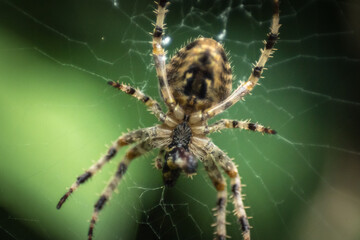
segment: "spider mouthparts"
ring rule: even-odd
[[[196,158],[188,151],[185,148],[181,147],[177,147],[172,151],[174,151],[173,154],[174,163],[180,167],[185,173],[190,174],[196,173],[198,162]]]
[[[193,174],[196,173],[197,169],[198,163],[197,159],[191,154],[189,154],[189,155],[186,160],[187,160],[187,163],[185,165],[183,169],[185,173],[189,174]]]

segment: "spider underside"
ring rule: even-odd
[[[168,0],[160,0],[155,11],[157,17],[154,30],[152,34],[153,57],[159,82],[160,93],[168,109],[166,115],[161,109],[157,102],[131,86],[111,81],[110,85],[142,101],[161,123],[155,126],[132,131],[119,137],[109,149],[106,155],[101,158],[83,174],[79,176],[70,188],[60,200],[57,206],[58,210],[73,191],[96,173],[106,163],[113,158],[121,147],[136,143],[125,155],[120,163],[114,176],[102,193],[95,205],[89,228],[88,239],[92,239],[94,226],[98,218],[99,213],[121,180],[132,160],[155,148],[159,148],[159,153],[154,162],[155,167],[162,170],[163,179],[166,186],[173,186],[182,172],[189,176],[195,173],[198,165],[198,160],[202,163],[217,191],[215,234],[215,239],[226,240],[226,219],[227,185],[219,167],[230,177],[231,190],[233,198],[234,212],[240,223],[244,240],[250,240],[250,226],[241,195],[242,187],[239,174],[236,166],[232,160],[207,137],[208,134],[228,128],[237,128],[271,134],[276,132],[259,124],[246,121],[223,119],[208,126],[208,120],[232,106],[252,90],[257,83],[268,59],[274,51],[273,47],[279,36],[279,11],[278,0],[274,0],[275,8],[269,33],[260,57],[256,63],[248,80],[240,85],[232,93],[232,74],[231,67],[223,46],[215,40],[208,38],[199,38],[179,50],[166,65],[166,54],[161,44],[164,28],[164,20],[168,4]]]

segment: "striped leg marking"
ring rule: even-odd
[[[216,227],[216,240],[225,240],[227,236],[226,233],[226,212],[227,198],[227,194],[226,183],[223,177],[211,156],[210,156],[203,160],[203,163],[206,171],[217,191],[217,199],[215,211],[216,221],[212,226]]]
[[[247,81],[239,86],[230,96],[220,103],[214,106],[207,109],[203,112],[197,112],[193,114],[190,118],[190,123],[194,123],[208,119],[213,117],[221,113],[236,103],[243,98],[246,94],[250,93],[257,84],[259,80],[264,69],[265,64],[275,51],[274,46],[278,38],[279,34],[279,29],[281,25],[279,23],[279,0],[274,0],[274,13],[272,19],[272,23],[270,28],[270,32],[266,41],[264,41],[264,48],[260,50],[261,54],[259,60],[255,64],[251,74]]]
[[[146,129],[142,129],[133,131],[125,134],[117,139],[109,149],[106,155],[103,156],[94,164],[83,174],[78,177],[76,181],[72,184],[70,188],[63,196],[60,200],[57,205],[57,209],[60,209],[63,204],[67,199],[79,186],[81,184],[85,183],[88,179],[94,175],[108,162],[113,158],[121,147],[128,145],[141,140],[145,140],[149,136],[149,132],[154,128],[148,128]]]
[[[126,154],[122,161],[121,161],[115,174],[106,187],[102,193],[100,197],[94,206],[94,212],[93,212],[88,233],[88,239],[91,240],[93,236],[94,228],[100,212],[106,203],[110,198],[112,194],[117,187],[132,160],[142,155],[152,149],[152,148],[148,142],[142,142],[129,150]]]
[[[113,82],[115,81],[110,81],[107,83],[115,88],[119,89],[127,94],[128,94],[136,98],[145,104],[152,113],[156,116],[159,121],[164,122],[165,120],[165,115],[162,110],[158,102],[154,100],[150,97],[146,95],[139,90],[127,85],[121,83]]]
[[[262,133],[271,134],[276,134],[276,131],[272,129],[268,128],[265,127],[257,123],[252,123],[248,121],[241,121],[225,119],[219,120],[221,121],[216,122],[208,127],[208,133],[211,133],[225,129],[236,128],[254,131]]]
[[[159,0],[158,4],[157,2],[158,8],[154,11],[157,16],[156,20],[155,27],[152,34],[153,39],[152,43],[153,49],[153,57],[156,69],[156,71],[159,82],[161,94],[167,106],[172,110],[175,108],[176,103],[173,96],[168,83],[166,71],[166,54],[164,50],[161,45],[162,40],[162,36],[164,32],[164,22],[165,16],[167,12],[167,7],[170,3],[166,0]]]
[[[240,222],[244,240],[250,240],[250,225],[248,221],[242,197],[242,187],[240,177],[237,169],[235,165],[231,159],[227,155],[211,142],[209,142],[206,146],[207,149],[210,150],[215,160],[220,166],[228,175],[231,179],[231,185],[233,200],[234,208],[234,212]]]
[[[241,194],[242,190],[242,187],[240,177],[235,166],[234,167],[233,171],[228,173],[231,178],[231,186],[233,197],[233,201],[235,212],[234,212],[240,222],[244,240],[250,240],[250,226],[247,215],[246,214],[244,205]]]

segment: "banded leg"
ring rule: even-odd
[[[154,160],[154,164],[155,168],[159,170],[163,168],[164,155],[165,151],[164,149],[160,149],[160,150],[157,156]]]
[[[235,165],[231,159],[227,155],[211,142],[209,142],[206,147],[206,148],[210,150],[215,160],[220,166],[228,175],[231,179],[231,187],[233,198],[234,212],[240,222],[244,240],[250,240],[250,227],[244,205],[242,197],[242,187],[240,177],[237,169]]]
[[[223,177],[211,156],[210,156],[203,160],[203,163],[206,171],[217,191],[217,201],[215,210],[216,222],[212,225],[216,227],[216,240],[225,240],[227,236],[226,233],[226,212],[227,198],[227,194],[226,183]]]
[[[132,160],[142,155],[152,149],[151,145],[146,141],[135,146],[128,151],[123,159],[118,166],[118,168],[114,176],[110,181],[107,186],[102,193],[100,197],[94,206],[94,212],[93,212],[88,233],[88,239],[91,240],[93,235],[93,231],[100,212],[106,203],[110,198],[112,194],[117,187]]]
[[[162,37],[164,30],[164,24],[165,14],[168,12],[167,7],[169,4],[167,0],[160,0],[157,4],[158,6],[157,10],[154,11],[157,16],[155,26],[152,36],[153,36],[152,47],[153,45],[153,57],[155,64],[157,74],[161,91],[161,94],[164,100],[164,101],[172,111],[175,107],[175,101],[171,91],[168,84],[166,70],[166,54],[164,50],[161,45]]]
[[[279,0],[274,0],[274,13],[272,19],[272,23],[270,28],[270,32],[266,41],[264,41],[264,48],[260,50],[261,54],[259,60],[256,62],[254,67],[250,76],[246,82],[241,84],[232,94],[223,101],[218,104],[207,109],[203,112],[198,112],[193,114],[190,118],[190,122],[194,123],[208,119],[213,117],[221,113],[236,103],[241,99],[247,94],[251,92],[258,82],[264,69],[265,64],[274,52],[275,49],[273,48],[278,38],[279,34],[279,29],[281,25],[279,23]]]
[[[76,181],[72,184],[70,188],[63,196],[60,200],[57,205],[57,209],[60,209],[63,204],[67,199],[79,186],[79,185],[84,183],[91,177],[96,173],[108,162],[113,158],[121,147],[131,144],[135,142],[147,139],[149,136],[150,132],[154,130],[154,127],[150,127],[152,128],[141,129],[130,132],[119,137],[108,150],[107,154],[102,157],[94,164],[83,174],[78,177]]]
[[[145,104],[152,113],[156,116],[159,121],[164,122],[166,117],[166,116],[163,112],[158,102],[154,100],[150,97],[146,95],[139,90],[127,85],[121,83],[117,83],[113,81],[109,81],[108,84],[136,98]]]
[[[216,122],[208,127],[208,133],[212,133],[217,131],[221,131],[222,129],[229,128],[236,128],[254,131],[262,133],[271,134],[276,134],[276,131],[272,129],[268,128],[265,127],[257,123],[252,123],[248,121],[241,121],[225,119],[223,119],[217,122]]]

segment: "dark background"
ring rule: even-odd
[[[150,39],[151,22],[155,20],[153,1],[50,1],[0,0],[0,171],[0,239],[85,239],[94,203],[114,171],[123,151],[97,175],[74,194],[59,212],[55,207],[58,200],[75,179],[103,153],[111,142],[128,129],[151,126],[156,123],[156,119],[148,113],[143,105],[106,85],[106,80],[119,80],[133,85],[159,100],[155,70],[152,64]],[[237,162],[244,184],[245,204],[252,207],[246,211],[252,217],[252,239],[334,239],[351,240],[360,239],[360,178],[359,119],[360,109],[359,82],[360,52],[359,21],[360,5],[358,1],[284,0],[281,4],[281,39],[276,46],[279,50],[269,62],[260,86],[242,102],[216,118],[250,119],[278,130],[278,136],[268,136],[244,131],[230,130],[212,135],[214,141]],[[103,210],[95,230],[95,239],[211,239],[214,229],[210,226],[214,221],[212,209],[215,205],[216,194],[202,166],[193,180],[182,177],[174,189],[163,189],[161,174],[150,165],[157,152],[153,153],[134,161],[111,201]],[[186,42],[199,36],[219,38],[224,33],[223,42],[230,53],[235,76],[234,87],[249,76],[252,63],[257,59],[269,26],[272,12],[271,1],[219,1],[172,1],[167,19],[167,36],[172,39],[166,47],[170,55]],[[228,201],[228,234],[234,239],[241,239],[240,227],[232,213],[232,203]]]

